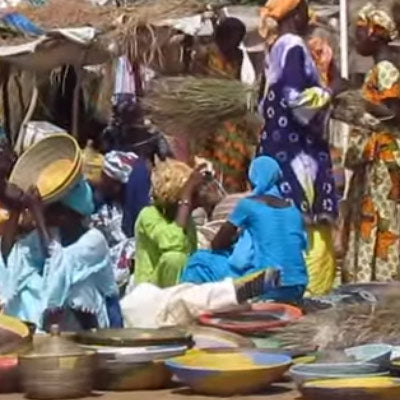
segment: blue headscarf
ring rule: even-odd
[[[253,189],[253,195],[260,196],[264,195],[268,195],[281,196],[278,185],[277,185],[283,174],[281,169],[277,161],[270,157],[266,156],[261,156],[253,160],[250,166],[249,173],[249,180],[252,185]]]
[[[252,194],[255,196],[270,195],[278,197],[282,197],[277,184],[282,177],[282,171],[278,163],[273,158],[266,156],[261,156],[253,160],[250,166],[249,173],[249,179],[253,189]],[[254,251],[252,239],[248,230],[243,230],[240,235],[229,258],[229,263],[239,270],[244,270],[250,266],[253,258]]]
[[[94,201],[93,193],[91,187],[85,179],[81,179],[61,200],[60,202],[67,207],[84,216],[89,216],[93,213],[95,208]]]

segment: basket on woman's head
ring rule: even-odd
[[[23,190],[26,191],[33,186],[37,187],[44,202],[53,202],[58,200],[76,184],[82,178],[82,155],[78,144],[73,137],[66,134],[59,134],[44,138],[27,150],[19,159],[15,165],[10,177],[10,182],[18,186]]]

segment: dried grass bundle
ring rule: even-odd
[[[337,350],[370,343],[386,343],[400,346],[400,294],[396,292],[390,292],[376,304],[362,303],[364,304],[347,305],[307,315],[300,320],[284,328],[277,330],[277,337],[286,348],[297,347],[302,347],[306,344],[322,350]]]
[[[165,20],[185,17],[204,12],[207,8],[208,3],[200,0],[154,0],[150,1],[143,1],[133,6],[127,7],[118,19],[122,22],[117,31],[118,39],[131,62],[140,62],[148,65],[155,61],[162,66],[163,60],[162,49],[172,35],[172,30],[163,30],[156,28],[160,23]]]
[[[247,86],[236,80],[193,77],[174,77],[161,79],[155,82],[144,102],[145,107],[154,123],[162,130],[172,135],[186,133],[194,141],[204,141],[206,135],[214,133],[223,121],[234,119],[241,120],[249,126],[253,121],[257,125],[258,118],[252,111],[256,103],[257,92],[256,87]]]
[[[332,114],[332,118],[339,120],[367,131],[388,131],[395,133],[399,130],[392,122],[389,114],[377,117],[369,113],[367,103],[364,99],[360,90],[350,90],[343,93],[336,97]]]

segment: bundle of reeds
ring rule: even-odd
[[[332,118],[339,120],[367,131],[389,131],[395,133],[399,131],[396,125],[392,114],[389,109],[377,109],[375,114],[371,109],[369,103],[364,99],[360,90],[352,90],[344,92],[335,98],[332,114]]]
[[[132,6],[127,7],[119,19],[121,23],[118,27],[117,32],[118,40],[121,44],[123,51],[127,55],[131,62],[138,62],[148,65],[155,61],[162,66],[163,64],[163,57],[162,50],[168,43],[169,38],[173,35],[172,29],[167,30],[160,27],[164,21],[171,19],[176,19],[193,15],[204,12],[208,9],[210,2],[199,0],[149,0],[141,1]]]
[[[386,343],[400,346],[400,293],[390,292],[376,304],[364,303],[349,305],[344,305],[331,309],[307,315],[298,321],[286,327],[276,331],[277,338],[286,348],[297,347],[302,347],[306,344],[321,350],[329,349],[336,350],[371,343]]]
[[[196,77],[173,77],[156,80],[143,104],[153,122],[161,129],[171,135],[186,133],[192,141],[203,141],[207,135],[215,133],[216,129],[226,120],[239,120],[248,125],[253,123],[257,125],[258,118],[254,112],[257,93],[256,87],[247,86],[236,80]]]

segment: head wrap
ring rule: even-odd
[[[333,61],[333,51],[328,41],[322,38],[318,37],[314,37],[309,40],[308,45],[309,48],[314,61],[319,71],[324,84],[328,86],[330,82],[329,81],[329,71]]]
[[[264,7],[261,10],[261,21],[259,29],[259,34],[270,44],[275,40],[277,36],[278,22],[285,18],[289,13],[296,9],[296,8],[301,2],[301,0],[268,0]]]
[[[358,16],[357,25],[367,28],[370,34],[378,35],[389,40],[395,40],[399,35],[395,22],[391,15],[391,12],[386,10],[381,7],[376,7],[373,3],[368,3],[359,11]],[[387,0],[388,4],[391,1]]]
[[[94,204],[93,193],[91,187],[85,179],[81,179],[60,201],[63,205],[84,216],[89,216],[93,213],[95,208]]]
[[[265,195],[267,194],[279,196],[280,194],[279,189],[277,185],[279,181],[282,177],[282,171],[277,161],[270,157],[266,156],[261,156],[253,160],[250,166],[249,173],[249,179],[252,185],[254,195]]]
[[[182,190],[185,184],[189,178],[193,170],[187,165],[185,163],[170,159],[165,160],[167,161],[158,162],[153,171],[151,179],[155,201],[163,205],[171,205],[175,204],[179,201]]]
[[[138,157],[134,152],[111,151],[105,155],[103,167],[103,173],[110,178],[123,184],[126,184],[133,169],[133,166]]]

